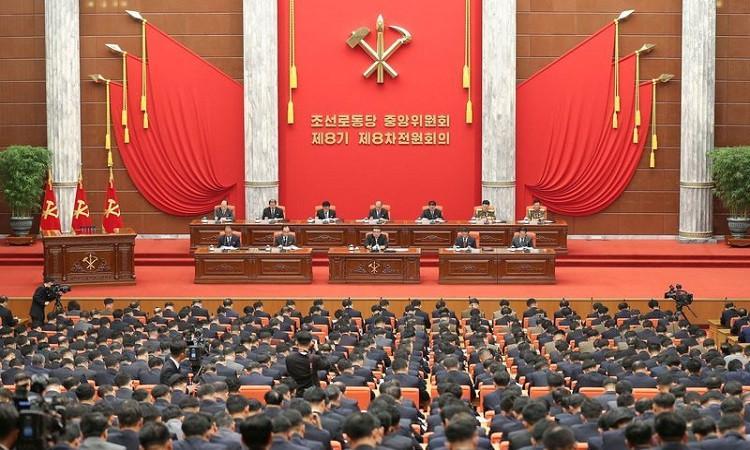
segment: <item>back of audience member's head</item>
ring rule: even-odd
[[[624,432],[625,438],[630,448],[641,448],[650,446],[652,439],[653,431],[651,426],[647,421],[633,421],[626,427]]]
[[[184,419],[182,423],[182,430],[186,438],[195,437],[203,437],[208,432],[211,427],[211,422],[204,414],[189,414]]]
[[[139,440],[142,450],[168,450],[172,448],[172,440],[170,432],[166,425],[160,422],[151,422],[144,425],[139,432]]]
[[[656,416],[654,423],[655,432],[663,443],[668,443],[683,442],[686,437],[687,424],[683,418],[676,414],[671,412],[666,412]]]
[[[109,425],[108,419],[102,413],[87,413],[82,416],[80,424],[81,431],[83,438],[87,438],[92,437],[96,438],[103,437]]]
[[[375,418],[371,413],[356,412],[348,417],[344,423],[342,430],[350,442],[350,446],[354,447],[358,441],[364,440],[372,437],[375,430],[381,426],[377,418]]]
[[[576,440],[573,432],[566,426],[554,425],[547,427],[543,434],[542,440],[545,450],[570,450],[575,448]]]
[[[700,440],[711,434],[715,434],[717,431],[717,427],[715,422],[712,418],[708,416],[704,416],[697,419],[692,422],[691,427],[692,430],[697,439]]]

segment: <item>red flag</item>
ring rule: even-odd
[[[55,193],[52,187],[52,177],[51,172],[48,172],[48,178],[45,187],[45,191],[42,206],[42,212],[40,222],[40,231],[61,231],[61,226],[59,218],[59,212]]]
[[[118,229],[123,227],[123,222],[121,216],[121,212],[119,203],[114,185],[114,180],[111,170],[110,173],[110,177],[106,195],[104,210],[103,224],[104,232],[111,233]]]
[[[90,228],[93,224],[90,215],[90,211],[85,190],[82,183],[82,176],[79,176],[79,179],[77,187],[73,210],[71,227],[76,233],[80,233],[82,229]]]

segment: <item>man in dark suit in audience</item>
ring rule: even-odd
[[[277,201],[274,199],[268,201],[269,206],[265,208],[262,213],[262,220],[284,220],[284,211],[277,206]]]
[[[374,208],[370,210],[368,215],[368,219],[375,220],[384,220],[386,221],[390,219],[389,215],[389,211],[383,208],[382,202],[378,200],[374,204]]]
[[[8,307],[8,297],[4,296],[0,296],[0,318],[2,321],[2,326],[12,327],[16,325],[17,321],[14,318],[12,312]]]
[[[327,220],[336,219],[336,211],[331,208],[330,202],[326,200],[322,202],[321,207],[316,213],[317,219],[322,220]]]
[[[274,242],[274,246],[281,247],[287,247],[295,245],[295,236],[290,232],[290,227],[285,225],[282,229],[281,233],[275,238]]]
[[[159,384],[169,384],[169,380],[173,375],[181,373],[180,364],[185,359],[187,346],[185,342],[181,340],[170,343],[170,356],[164,363],[160,375]]]
[[[232,210],[228,205],[226,200],[222,200],[219,207],[215,208],[214,213],[214,217],[216,221],[221,221],[234,222],[234,214]]]
[[[477,247],[476,239],[469,234],[469,228],[464,228],[459,232],[457,237],[454,243],[454,247],[461,248],[471,248],[476,249]]]
[[[226,225],[223,234],[220,235],[218,239],[218,247],[226,247],[239,248],[241,245],[240,237],[234,234],[231,227],[228,225]]]
[[[424,209],[420,217],[421,219],[436,220],[443,220],[442,210],[437,208],[437,202],[431,199],[428,203],[428,208]]]
[[[622,379],[629,382],[630,382],[633,388],[653,388],[657,387],[657,382],[655,378],[650,376],[646,364],[642,361],[635,361],[632,365],[632,375],[626,376]]]
[[[366,248],[369,250],[383,250],[387,247],[388,243],[388,238],[384,235],[379,227],[375,227],[372,232],[368,234],[365,243]]]

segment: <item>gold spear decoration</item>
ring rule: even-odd
[[[654,44],[645,44],[635,52],[636,61],[635,84],[635,113],[633,135],[632,142],[637,144],[639,140],[639,128],[641,124],[640,97],[640,56],[643,54],[647,54],[651,52],[655,46]]]
[[[655,151],[658,150],[658,144],[656,123],[656,108],[657,102],[656,98],[657,88],[656,90],[657,84],[663,84],[668,82],[674,78],[674,74],[661,74],[658,78],[652,79],[652,98],[651,127],[652,137],[649,167],[651,168],[655,168]]]
[[[295,13],[295,0],[289,0],[289,99],[287,107],[287,124],[294,124],[295,120],[295,116],[293,98],[293,90],[297,88],[298,84],[296,62],[295,28],[296,24]]]
[[[104,44],[113,52],[122,56],[122,87],[123,91],[121,125],[124,127],[124,143],[130,143],[130,138],[128,126],[128,107],[127,84],[127,52],[122,49],[118,44]]]
[[[625,10],[614,20],[615,30],[614,53],[614,100],[612,120],[612,128],[617,129],[618,127],[618,114],[620,110],[619,72],[619,24],[630,16],[635,10]]]
[[[473,106],[471,96],[471,18],[471,0],[466,0],[465,5],[465,57],[463,71],[463,88],[467,89],[467,97],[465,117],[465,121],[468,125],[473,123]]]
[[[108,158],[111,159],[111,121],[110,98],[110,80],[105,78],[100,74],[93,74],[88,76],[96,83],[101,85],[101,83],[105,84],[105,90],[106,98],[105,102],[106,108],[106,122],[105,145],[105,149],[108,150]]]

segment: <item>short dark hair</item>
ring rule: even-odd
[[[711,417],[707,416],[703,416],[695,420],[691,424],[691,428],[694,434],[705,436],[709,434],[717,432],[717,427],[715,421]]]
[[[428,206],[435,206],[437,205],[436,201],[432,200],[431,199],[428,203]]]
[[[163,446],[169,441],[171,440],[171,435],[166,425],[160,422],[147,422],[139,432],[139,441],[144,450],[148,450],[150,447]]]
[[[18,428],[19,413],[18,412],[12,403],[2,403],[0,406],[0,439],[7,437],[11,432]]]
[[[542,441],[544,445],[545,450],[562,450],[572,448],[575,444],[576,440],[574,434],[569,427],[556,425],[549,428],[547,428],[543,435]]]
[[[142,416],[139,403],[134,400],[126,400],[119,406],[117,413],[118,422],[121,427],[131,427],[137,425],[140,420],[141,420]]]
[[[191,414],[186,416],[182,424],[182,430],[186,437],[197,436],[202,436],[211,428],[211,424],[208,418],[201,414]]]
[[[529,403],[523,408],[522,415],[524,421],[531,425],[535,424],[536,422],[545,418],[548,413],[548,409],[545,404],[539,401],[529,401]]]
[[[374,430],[380,427],[379,421],[372,414],[359,412],[360,413],[355,413],[349,416],[344,423],[342,431],[347,435],[349,439],[355,441],[371,436]]]
[[[736,414],[725,414],[721,416],[721,417],[717,425],[720,432],[724,433],[727,431],[734,430],[744,426],[744,422],[740,415]]]
[[[651,441],[653,432],[649,422],[638,420],[632,422],[626,427],[624,433],[627,441],[632,447],[648,445]]]
[[[93,437],[101,437],[109,426],[109,421],[102,413],[87,413],[82,416],[80,424],[81,432],[84,438]]]
[[[686,421],[676,414],[671,412],[665,412],[656,416],[654,423],[654,427],[656,432],[662,441],[672,442],[681,440],[684,438],[687,426]]]
[[[459,417],[451,422],[445,429],[446,440],[452,443],[465,441],[473,438],[476,434],[477,427],[475,419],[468,417]]]
[[[273,426],[270,418],[265,415],[259,414],[246,419],[240,424],[239,429],[244,445],[250,450],[261,450],[267,447],[271,440]]]
[[[482,201],[482,205],[490,205],[490,201],[485,199],[485,200]]]
[[[326,200],[327,201],[323,201],[321,205],[323,206],[321,207],[329,207],[331,206],[330,202]]]
[[[175,357],[180,355],[184,353],[187,349],[187,345],[185,341],[183,340],[175,340],[170,343],[170,352],[171,356]]]

